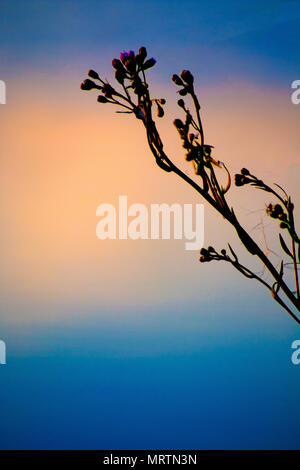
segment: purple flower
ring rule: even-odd
[[[123,63],[124,63],[130,59],[133,59],[135,56],[134,51],[131,50],[127,52],[125,51],[122,53],[120,53],[120,58]]]

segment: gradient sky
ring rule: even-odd
[[[142,127],[130,116],[116,115],[111,108],[98,104],[94,93],[85,93],[78,88],[90,67],[108,78],[112,77],[111,59],[124,50],[145,46],[158,63],[148,74],[153,96],[167,98],[166,117],[158,124],[168,152],[189,175],[194,173],[184,160],[172,119],[181,116],[170,75],[188,67],[194,72],[207,139],[215,148],[215,155],[234,172],[245,166],[268,181],[283,184],[299,204],[300,106],[291,105],[291,82],[300,78],[300,1],[186,1],[5,1],[1,2],[0,29],[0,78],[7,84],[7,104],[0,107],[1,190],[0,220],[2,249],[0,338],[7,343],[7,365],[0,367],[0,395],[1,401],[0,448],[65,448],[130,449],[299,448],[300,424],[299,391],[300,368],[291,363],[291,342],[299,337],[299,329],[259,286],[240,277],[227,266],[199,265],[197,252],[184,251],[184,241],[100,241],[95,236],[97,206],[105,201],[116,205],[120,194],[128,195],[129,203],[201,203],[192,190],[154,165]],[[262,230],[253,228],[262,220],[270,249],[278,251],[277,239],[272,236],[274,225],[265,215],[266,196],[249,189],[232,188],[230,199],[243,221],[264,248]],[[240,248],[231,229],[205,205],[205,243],[222,248],[227,241]]]

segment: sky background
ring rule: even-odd
[[[300,368],[291,363],[291,343],[299,337],[299,328],[259,285],[242,278],[228,266],[212,264],[199,265],[197,252],[184,251],[184,241],[148,240],[98,240],[95,233],[97,205],[106,202],[117,205],[119,195],[128,195],[128,203],[202,203],[187,185],[156,167],[147,145],[142,125],[130,116],[114,114],[114,109],[96,102],[97,93],[80,91],[79,86],[91,67],[108,79],[114,77],[110,62],[122,51],[146,46],[149,54],[157,59],[157,64],[148,74],[153,96],[167,98],[165,118],[158,123],[167,153],[192,177],[194,171],[185,161],[172,119],[182,117],[171,75],[187,68],[193,72],[201,107],[207,142],[215,146],[215,154],[233,173],[245,166],[269,183],[277,182],[287,188],[299,208],[300,107],[291,103],[291,83],[300,78],[300,1],[292,1],[149,1],[1,1],[0,25],[0,79],[7,83],[7,105],[0,105],[0,200],[1,248],[0,293],[1,297],[0,338],[7,344],[7,364],[0,367],[0,449],[155,449],[300,448],[300,413],[299,400]],[[277,225],[265,216],[266,196],[248,188],[232,188],[228,197],[242,221],[265,250],[262,224],[276,265],[280,263],[277,238],[272,235]],[[230,227],[205,204],[205,244],[221,249],[230,241],[239,252],[239,243]]]

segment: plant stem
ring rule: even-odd
[[[295,244],[295,242],[293,238],[291,242],[292,247],[293,261],[294,269],[294,273],[296,292],[296,293],[298,300],[300,296],[299,293],[299,288],[298,273],[296,257]]]

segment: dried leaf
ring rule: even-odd
[[[279,238],[281,246],[283,250],[286,254],[292,258],[293,258],[293,256],[289,249],[288,248],[282,236],[280,235],[282,234],[279,234]]]

